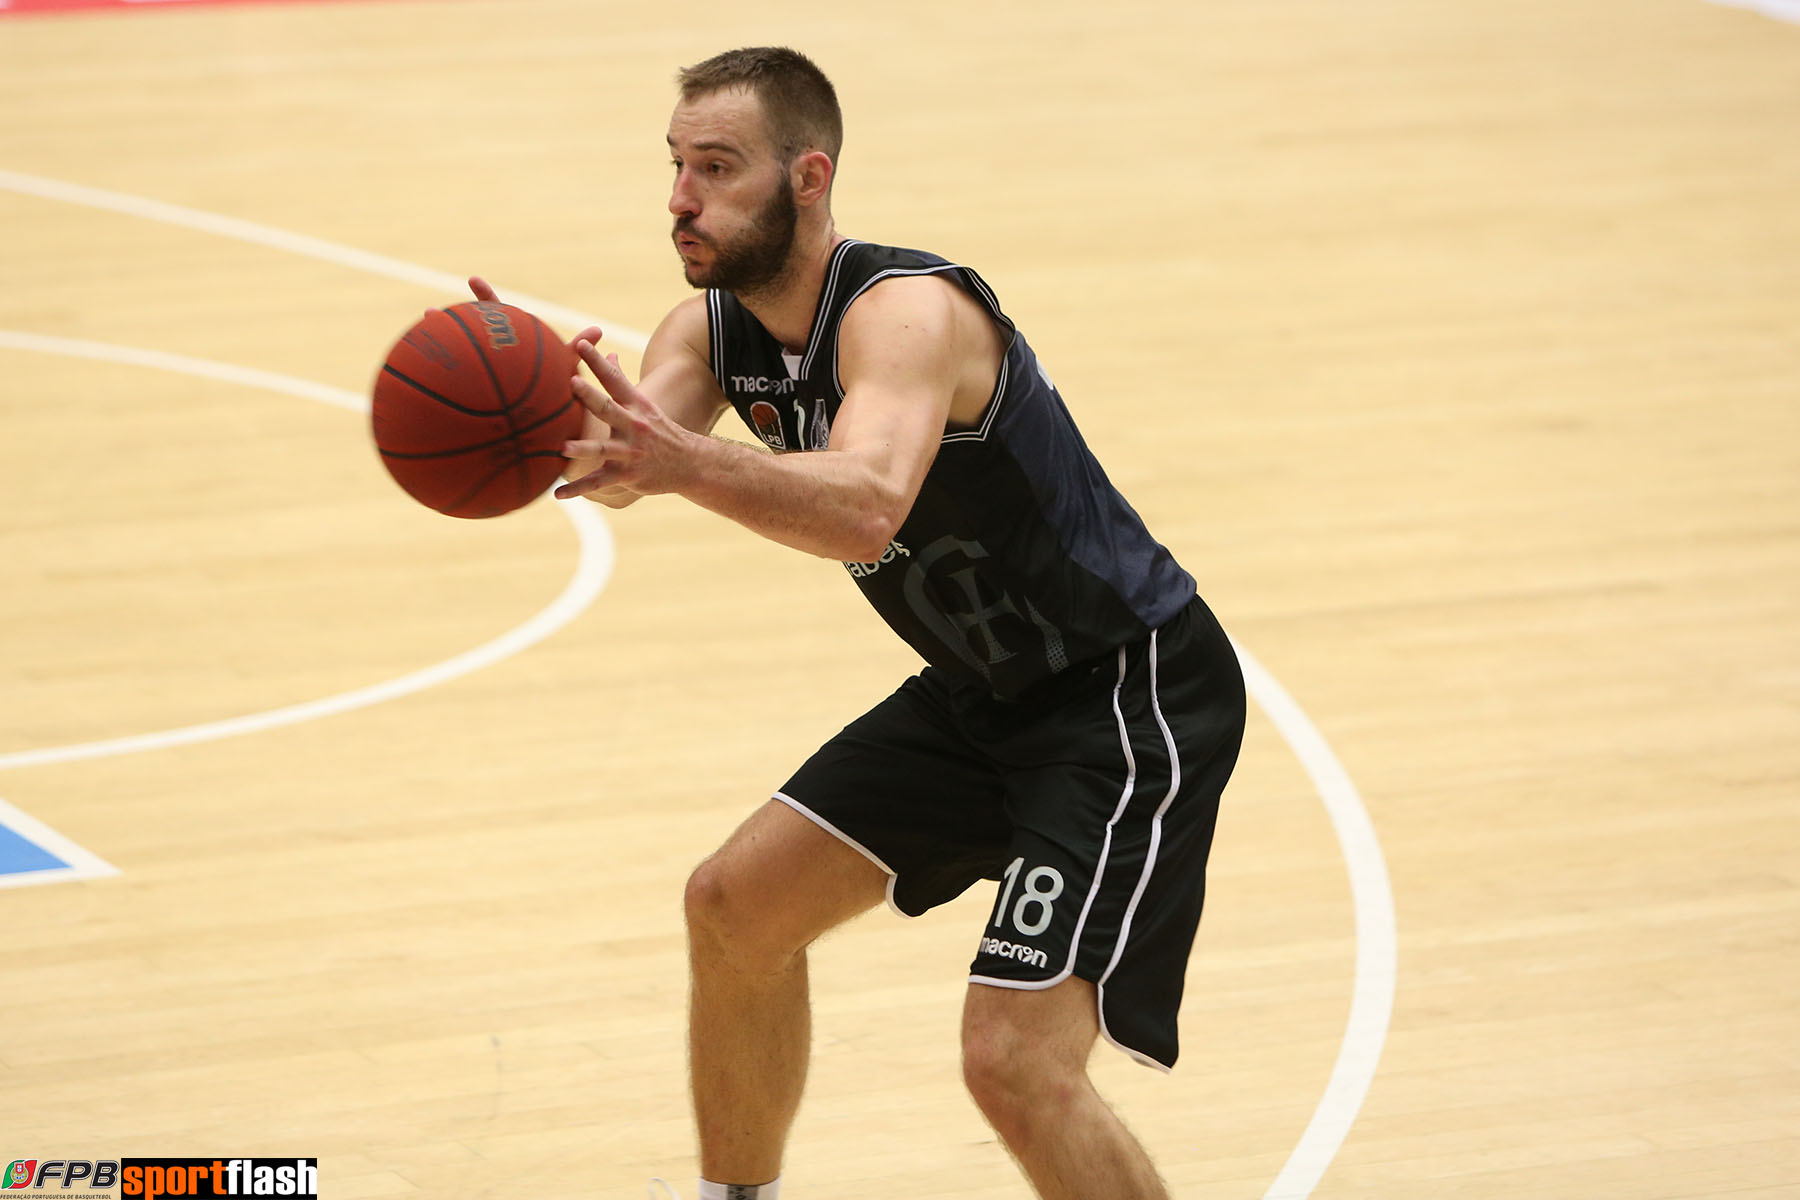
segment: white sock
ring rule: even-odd
[[[780,1176],[773,1180],[759,1185],[751,1185],[718,1183],[704,1179],[699,1180],[699,1200],[778,1200]]]

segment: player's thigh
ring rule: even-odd
[[[799,949],[830,929],[882,902],[887,890],[887,875],[861,854],[781,802],[771,800],[751,815],[712,856],[700,863],[689,880],[686,899],[690,923],[747,938],[766,946]]]
[[[956,898],[980,878],[995,878],[1012,837],[1002,774],[959,727],[954,696],[943,679],[929,667],[843,729],[806,761],[777,793],[777,799],[855,851],[889,878],[888,898],[895,911],[910,918]]]

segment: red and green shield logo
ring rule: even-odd
[[[0,1178],[0,1190],[11,1189],[25,1189],[30,1187],[35,1176],[38,1160],[15,1160],[6,1169],[4,1176]]]

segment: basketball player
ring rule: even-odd
[[[1041,1196],[1058,1200],[1145,1200],[1168,1195],[1145,1152],[1090,1085],[1085,1064],[1098,1037],[1165,1071],[1177,1058],[1177,1014],[1221,792],[1236,760],[1246,712],[1242,677],[1228,641],[1186,574],[1105,477],[1033,352],[977,273],[927,253],[846,239],[835,231],[829,203],[843,134],[833,86],[813,63],[789,49],[732,50],[684,71],[669,131],[674,246],[698,295],[676,306],[652,336],[635,386],[584,330],[575,346],[601,385],[576,381],[592,418],[558,492],[623,507],[646,495],[677,493],[782,544],[840,561],[873,606],[928,665],[817,752],[692,875],[686,895],[692,973],[691,1066],[705,1200],[776,1200],[786,1138],[801,1097],[810,1046],[807,947],[824,932],[884,901],[916,916],[986,879],[998,882],[989,926],[977,935],[961,1035],[966,1086]],[[775,453],[705,435],[729,408]]]

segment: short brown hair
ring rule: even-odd
[[[752,47],[727,51],[677,73],[681,97],[685,103],[720,90],[738,87],[748,88],[761,102],[775,148],[788,161],[809,150],[823,151],[836,165],[842,145],[842,117],[834,87],[822,71],[805,55],[785,47]]]

